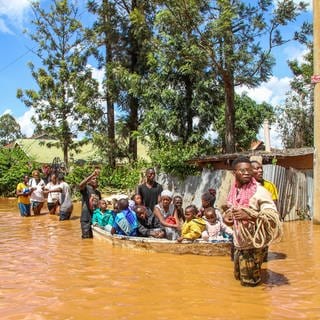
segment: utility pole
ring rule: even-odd
[[[313,43],[314,41],[313,50],[313,62],[314,102],[314,158],[313,181],[314,185],[313,204],[313,220],[314,224],[320,224],[320,109],[320,44],[320,0],[313,0]]]

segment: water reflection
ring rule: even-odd
[[[1,319],[161,319],[320,319],[319,299],[320,283],[317,274],[320,267],[320,226],[315,226],[308,222],[297,222],[285,223],[285,235],[282,242],[270,247],[269,262],[263,265],[263,284],[255,288],[243,288],[233,277],[233,264],[228,257],[214,257],[182,256],[136,251],[112,247],[108,244],[96,239],[81,240],[78,205],[72,220],[59,222],[57,217],[46,214],[37,217],[21,218],[18,213],[15,200],[0,199],[0,255],[1,263],[0,284],[0,301]]]

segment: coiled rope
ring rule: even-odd
[[[239,229],[239,236],[243,239],[250,240],[255,248],[261,248],[269,245],[273,242],[280,241],[283,234],[282,224],[276,211],[272,209],[265,209],[258,212],[252,209],[248,208],[242,208],[247,214],[255,220],[254,225],[255,230],[254,234],[251,233],[252,229],[246,227],[242,221],[238,221]],[[250,224],[253,221],[249,221]]]

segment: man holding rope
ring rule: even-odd
[[[259,184],[256,181],[252,176],[252,170],[249,158],[238,158],[233,161],[232,166],[235,181],[230,190],[227,200],[227,209],[224,214],[224,220],[226,224],[233,225],[234,234],[233,238],[235,250],[234,255],[234,274],[236,279],[240,281],[242,286],[257,286],[261,281],[261,265],[263,261],[265,247],[266,247],[272,242],[281,238],[282,234],[282,228],[278,212],[269,192]]]

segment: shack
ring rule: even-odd
[[[183,181],[179,180],[178,178],[163,174],[159,176],[159,182],[171,190],[182,195],[185,204],[193,203],[199,207],[201,203],[201,194],[205,192],[210,188],[215,188],[217,192],[216,206],[219,207],[225,203],[233,178],[231,168],[231,164],[234,159],[240,156],[246,156],[250,158],[258,159],[262,162],[264,171],[264,178],[274,183],[277,187],[279,194],[278,209],[284,221],[289,221],[303,219],[311,219],[313,215],[313,148],[305,148],[301,149],[275,150],[268,152],[261,150],[254,150],[231,154],[221,154],[201,157],[188,161],[200,168],[201,174],[197,176],[189,176]]]

